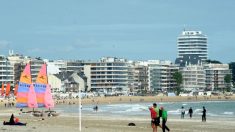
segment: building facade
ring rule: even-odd
[[[179,70],[182,74],[183,80],[183,85],[182,83],[184,90],[190,91],[193,90],[200,90],[198,89],[203,90],[206,88],[205,81],[206,77],[205,76],[205,72],[202,65],[188,65]]]
[[[229,74],[230,75],[232,74],[228,64],[206,64],[205,66],[204,64],[204,68],[206,75],[206,88],[209,90],[219,90],[221,91],[225,89],[226,87],[226,85],[224,81],[224,77]]]
[[[87,79],[88,92],[89,91],[98,91],[106,93],[118,91],[124,91],[128,90],[128,63],[125,59],[121,59],[117,58],[108,57],[106,58],[101,58],[100,61],[96,62],[89,62],[89,64],[87,63],[84,67],[84,74],[86,75]]]
[[[173,77],[173,74],[180,69],[174,64],[170,61],[161,61],[157,60],[155,61],[150,61],[148,65],[148,69],[149,89],[151,91],[174,91],[174,88],[176,88],[176,83]]]
[[[0,84],[3,85],[1,84],[7,85],[5,84],[10,83],[12,87],[13,85],[14,87],[14,78],[13,71],[13,67],[10,63],[8,59],[4,56],[1,55],[0,58]]]

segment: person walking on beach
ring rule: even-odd
[[[184,107],[182,105],[181,110],[181,119],[184,119],[185,111]]]
[[[161,127],[160,124],[159,109],[160,108],[158,108],[156,103],[153,103],[153,106],[149,108],[151,116],[151,123],[153,130],[153,132],[157,132],[157,128],[158,126]]]
[[[190,117],[191,120],[193,112],[192,107],[191,106],[188,112],[188,113]]]
[[[167,118],[168,114],[167,116],[167,112],[162,106],[161,108],[162,114],[161,118],[162,116],[162,131],[165,132],[165,128],[168,132],[169,131],[171,130],[166,126]]]
[[[202,122],[206,122],[206,110],[204,106],[203,105],[202,118]]]

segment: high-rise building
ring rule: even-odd
[[[201,31],[183,31],[181,35],[178,37],[177,41],[178,53],[178,57],[176,58],[184,58],[184,56],[188,56],[192,59],[193,58],[197,58],[200,60],[192,60],[195,61],[191,63],[197,63],[202,60],[202,61],[207,60],[208,56],[207,38],[205,34],[204,36]],[[188,62],[186,63],[190,63],[192,62]]]

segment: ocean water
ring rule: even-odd
[[[171,116],[180,116],[180,110],[183,105],[187,113],[189,108],[192,107],[193,109],[193,115],[196,116],[200,117],[202,114],[202,108],[204,105],[207,110],[207,116],[211,117],[230,118],[234,118],[235,120],[235,101],[205,101],[201,102],[167,102],[157,103],[158,107],[162,106],[168,111],[168,115]],[[82,114],[88,115],[97,114],[101,115],[118,116],[149,116],[149,112],[148,107],[152,106],[152,103],[124,103],[120,104],[110,104],[98,105],[98,113],[93,110],[94,105],[83,105],[82,108]],[[78,115],[78,111],[79,109],[77,105],[65,106],[61,105],[56,107],[56,110],[65,113],[73,113],[74,115]]]

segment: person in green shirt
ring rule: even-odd
[[[167,131],[171,131],[170,130],[166,125],[168,114],[167,116],[167,111],[162,107],[161,106],[162,116],[162,131],[165,132],[165,128]]]

